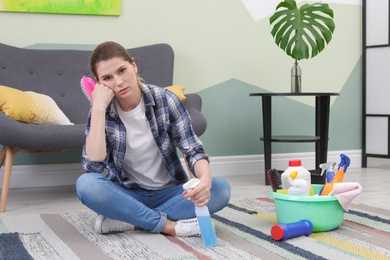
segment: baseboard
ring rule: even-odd
[[[83,173],[83,169],[79,163],[70,163],[68,164],[55,164],[33,165],[27,165],[13,166],[10,188],[18,188],[55,186],[74,185],[78,177]],[[249,155],[247,156],[219,156],[210,158],[210,164],[213,175],[218,177],[239,175],[256,174],[264,174],[264,159],[263,155]],[[303,166],[309,169],[314,168],[314,153],[296,153],[292,154],[274,154],[272,157],[272,167],[278,169],[284,169],[288,167],[288,161],[291,159],[301,159]],[[340,154],[343,153],[349,156],[351,160],[350,168],[361,168],[361,150],[351,150],[349,151],[332,151],[328,153],[328,161],[333,161],[337,163],[340,161]],[[3,166],[0,171],[0,179],[2,183],[4,171]]]
[[[55,186],[59,186],[74,185],[77,179],[83,172],[83,170],[80,163],[70,163],[68,164],[53,164],[31,165],[17,165],[12,167],[12,172],[10,184],[10,188],[27,188],[38,187]],[[4,165],[0,172],[1,184],[3,179],[4,173]]]
[[[253,174],[264,174],[264,155],[249,155],[247,156],[234,156],[212,157],[210,159],[210,165],[214,176],[227,176]],[[301,159],[303,167],[310,169],[315,169],[315,153],[290,153],[288,154],[276,154],[272,155],[272,167],[281,170],[288,168],[288,161],[292,159]],[[340,160],[340,154],[345,153],[351,160],[350,168],[361,168],[361,150],[350,150],[348,151],[332,151],[328,153],[328,162],[333,161],[339,164]]]

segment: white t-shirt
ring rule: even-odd
[[[152,135],[149,123],[145,115],[145,108],[143,96],[137,107],[130,111],[126,112],[122,111],[117,101],[116,104],[119,116],[124,124],[126,129],[126,151],[123,163],[123,169],[129,178],[133,180],[141,187],[145,189],[154,190],[164,188],[172,185],[172,184],[168,176],[156,143]]]

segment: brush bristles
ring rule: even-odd
[[[82,78],[80,82],[81,89],[84,94],[90,103],[92,103],[92,99],[91,98],[86,91],[83,83],[83,82]]]
[[[282,184],[281,177],[280,173],[275,169],[271,169],[267,171],[267,176],[271,187],[274,192],[275,192],[279,189],[281,189]]]

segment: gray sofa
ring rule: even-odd
[[[92,76],[89,66],[89,58],[92,51],[78,50],[42,50],[19,48],[6,45],[0,43],[0,85],[6,86],[25,91],[32,91],[50,96],[74,125],[38,125],[21,123],[10,118],[0,111],[0,144],[3,148],[0,157],[0,167],[5,162],[3,185],[1,199],[0,212],[5,212],[14,153],[22,150],[45,152],[81,148],[85,142],[85,128],[86,118],[89,108],[89,103],[80,89],[80,80],[83,75]],[[148,83],[163,87],[173,85],[174,53],[171,47],[167,44],[155,44],[129,49],[131,56],[136,58],[140,76]],[[189,111],[196,134],[200,137],[204,132],[208,123],[201,113],[202,100],[200,96],[194,93],[186,94],[185,105]]]

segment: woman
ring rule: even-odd
[[[137,75],[137,64],[122,46],[114,42],[103,42],[92,52],[90,65],[97,82],[92,94],[93,102],[89,113],[86,131],[86,143],[83,150],[82,163],[86,173],[79,177],[76,184],[77,194],[82,203],[97,213],[98,217],[95,224],[95,231],[102,234],[117,231],[141,229],[152,232],[175,236],[200,236],[199,224],[195,217],[194,206],[208,206],[211,213],[221,210],[226,206],[230,198],[230,186],[225,180],[211,176],[208,157],[199,138],[195,135],[187,109],[174,94],[160,87],[144,84]],[[182,185],[190,179],[181,164],[176,147],[181,150],[193,175],[200,179],[200,184],[191,191],[183,191]],[[108,173],[102,174],[106,168]]]

